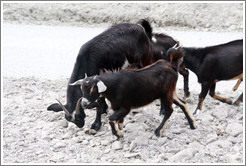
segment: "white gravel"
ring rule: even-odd
[[[32,24],[77,26],[81,27],[96,26],[109,26],[109,25],[121,22],[135,22],[142,18],[148,19],[154,27],[161,27],[167,30],[189,30],[193,29],[199,31],[243,31],[243,3],[236,3],[232,2],[228,3],[167,3],[160,2],[156,3],[118,3],[113,3],[38,3],[19,3],[3,4],[3,18],[5,23]]]
[[[158,138],[154,135],[154,131],[163,118],[159,115],[158,101],[137,110],[137,114],[130,113],[125,119],[124,134],[125,138],[123,143],[114,141],[108,121],[108,115],[102,116],[102,129],[94,136],[85,133],[95,119],[96,110],[86,110],[87,117],[84,128],[80,129],[65,120],[63,112],[54,113],[46,110],[58,97],[65,104],[66,89],[68,78],[54,79],[41,77],[38,73],[34,76],[13,77],[3,74],[2,83],[1,117],[2,121],[2,163],[43,163],[47,164],[56,163],[145,163],[152,164],[161,163],[165,164],[172,163],[244,163],[244,137],[245,133],[243,125],[245,121],[243,104],[237,107],[219,102],[207,96],[201,113],[195,117],[198,128],[195,130],[191,130],[185,117],[180,109],[174,106],[174,112],[170,119],[162,136]],[[210,4],[199,3],[195,4],[167,4],[163,3],[153,4],[131,4],[127,3],[121,4],[117,3],[111,4],[43,4],[10,3],[12,4],[3,4],[3,13],[4,23],[19,24],[32,24],[93,27],[105,27],[112,23],[127,22],[134,22],[141,18],[149,18],[151,22],[156,22],[155,29],[196,31],[231,32],[243,33],[243,5],[234,3]],[[191,89],[191,96],[187,100],[191,112],[196,108],[199,91]],[[227,88],[219,91],[221,95],[230,97],[234,100],[241,94],[243,83],[238,90],[234,92]],[[178,96],[183,96],[183,90],[177,87]],[[190,81],[191,88],[195,83],[193,77]],[[3,57],[9,56],[3,53]],[[75,48],[77,52],[80,48]]]

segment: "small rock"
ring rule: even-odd
[[[177,162],[184,162],[191,159],[195,154],[197,151],[197,149],[192,148],[189,148],[182,150],[177,153],[171,157],[171,160]]]
[[[62,148],[66,147],[66,144],[63,142],[57,142],[54,146],[54,148]]]
[[[130,145],[130,149],[128,150],[132,151],[136,146],[137,148],[137,143],[134,141],[132,141]]]
[[[138,156],[140,153],[128,153],[124,155],[125,158],[129,158]]]
[[[122,143],[120,141],[116,141],[112,143],[114,144],[111,145],[111,149],[118,150],[122,149],[123,147]]]
[[[217,140],[218,138],[217,134],[210,134],[206,137],[208,138],[206,144],[209,144]]]
[[[75,134],[78,136],[82,136],[85,135],[83,131],[79,131]]]
[[[224,140],[219,140],[215,141],[207,145],[206,148],[207,149],[211,151],[213,151],[223,148],[221,149],[226,149],[227,147],[227,149],[231,148],[232,144],[230,141]]]
[[[72,136],[68,133],[64,133],[66,134],[62,135],[62,139],[68,139]]]
[[[228,124],[228,126],[227,126],[225,131],[232,136],[236,137],[238,135],[243,132],[243,125],[235,122]]]
[[[213,116],[218,119],[226,119],[226,118],[228,115],[226,110],[216,110],[218,111],[214,111],[212,112],[212,116]]]
[[[89,144],[89,141],[88,140],[84,140],[83,139],[82,144],[85,145]]]
[[[91,140],[90,143],[91,148],[92,147],[96,146],[96,141],[95,140]]]
[[[66,120],[62,120],[59,125],[64,128],[67,128],[68,126],[68,121]]]
[[[105,149],[104,154],[108,154],[111,150],[112,149]]]
[[[101,145],[106,146],[110,144],[110,141],[108,140],[103,140],[99,143],[101,143]]]
[[[76,143],[81,143],[82,141],[83,140],[78,137],[74,137],[73,136],[72,141]]]

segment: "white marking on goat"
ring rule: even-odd
[[[122,67],[122,69],[124,69],[128,67],[129,66],[129,62],[126,58]]]
[[[86,83],[89,83],[89,81],[86,81]]]
[[[98,88],[98,93],[100,93],[105,92],[107,88],[105,84],[100,80],[97,84]]]
[[[152,40],[155,44],[157,41],[158,40],[154,37],[152,37]]]

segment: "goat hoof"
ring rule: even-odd
[[[154,132],[157,137],[160,137],[160,132],[157,128],[155,131],[156,132]]]
[[[124,141],[124,137],[122,136],[118,136],[120,137],[117,137],[116,141],[124,142],[122,141]]]
[[[165,114],[165,110],[160,110],[159,116],[160,114],[160,116]]]
[[[193,113],[193,115],[198,115],[200,113],[200,109],[196,109]]]
[[[188,98],[190,96],[190,92],[188,92],[184,94],[184,99]]]
[[[234,106],[240,106],[238,105],[242,102],[238,101],[236,101],[234,102],[233,103]]]
[[[90,135],[94,135],[98,132],[97,131],[93,129],[89,129],[85,131],[85,133]]]
[[[196,124],[192,124],[191,126],[190,124],[190,128],[193,130],[197,128],[197,125]]]
[[[92,130],[99,131],[101,127],[101,123],[93,123],[91,127]]]

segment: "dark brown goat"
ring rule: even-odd
[[[104,97],[110,101],[112,108],[114,112],[109,118],[109,122],[112,129],[112,133],[116,136],[118,140],[123,138],[123,134],[122,129],[125,116],[129,113],[132,108],[136,108],[144,106],[152,102],[157,99],[160,99],[161,105],[161,110],[160,112],[164,114],[164,118],[159,126],[155,131],[155,135],[158,136],[163,132],[167,121],[171,115],[173,111],[172,106],[173,102],[177,105],[181,106],[182,110],[183,110],[190,125],[191,129],[195,129],[196,125],[192,116],[189,112],[187,105],[182,102],[176,95],[175,90],[178,77],[178,73],[177,73],[179,64],[182,62],[182,57],[179,55],[175,55],[171,57],[171,63],[164,60],[160,60],[151,65],[145,67],[145,68],[137,70],[123,70],[116,73],[97,76],[88,77],[84,79],[77,81],[71,85],[80,85],[83,92],[82,103],[82,107],[86,109],[93,107],[97,102],[100,97]]]

